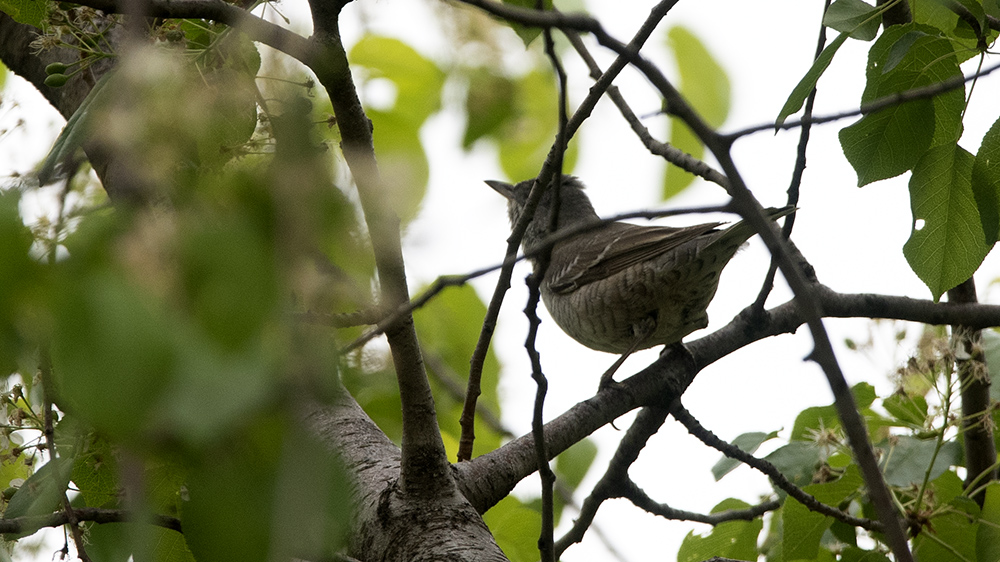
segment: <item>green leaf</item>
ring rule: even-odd
[[[846,157],[858,175],[858,186],[861,187],[870,183],[899,175],[912,168],[930,145],[934,130],[933,103],[927,99],[908,102],[866,115],[856,123],[841,130],[839,138]]]
[[[434,383],[435,401],[442,432],[453,437],[449,453],[454,457],[461,432],[459,424],[469,372],[469,359],[478,342],[478,328],[486,314],[486,306],[471,285],[447,289],[414,313],[414,320]],[[500,408],[497,387],[499,380],[500,364],[494,352],[490,348],[483,366],[478,403],[499,416]],[[500,434],[488,428],[477,415],[476,436],[473,454],[478,455],[491,451],[500,445]],[[393,385],[378,388],[394,396],[398,395],[398,389]],[[458,399],[444,389],[458,387]]]
[[[675,25],[667,32],[667,43],[674,55],[679,73],[678,89],[682,95],[711,127],[717,128],[723,124],[728,116],[731,102],[729,80],[725,71],[700,40],[687,28]],[[681,121],[672,117],[670,121],[670,144],[699,159],[704,155],[704,146]],[[695,179],[691,174],[673,166],[668,166],[664,180],[663,199],[668,199],[686,188]]]
[[[390,107],[367,110],[372,122],[375,148],[378,156],[383,185],[391,191],[384,196],[404,223],[413,219],[426,192],[429,175],[429,164],[418,134],[423,123],[441,108],[441,96],[445,75],[434,63],[400,40],[373,35],[366,35],[352,47],[349,57],[355,68],[363,67],[371,79],[378,78],[391,81],[395,89],[395,101]]]
[[[197,560],[287,560],[297,556],[306,559],[329,559],[344,545],[349,525],[349,486],[343,468],[321,444],[298,423],[284,414],[276,412],[270,416],[262,416],[228,442],[233,446],[209,449],[201,463],[191,472],[188,485],[189,501],[185,502],[183,514],[184,536]]]
[[[716,557],[738,560],[756,561],[759,555],[757,541],[763,526],[763,521],[758,518],[751,521],[728,521],[715,526],[707,535],[697,535],[692,531],[685,537],[677,554],[676,562],[700,562]],[[724,511],[746,509],[752,506],[744,502],[731,498],[722,501],[711,510],[712,514]]]
[[[18,361],[28,352],[34,354],[35,345],[32,341],[32,335],[27,328],[35,323],[26,320],[25,315],[44,301],[47,281],[43,268],[30,254],[34,238],[29,228],[25,226],[19,212],[20,190],[0,190],[0,288],[0,343],[0,375],[6,375],[18,370]]]
[[[922,482],[933,457],[934,461],[930,476],[931,481],[947,471],[950,466],[960,463],[962,451],[958,442],[944,442],[935,458],[936,440],[922,440],[908,436],[897,436],[888,444],[884,443],[876,446],[883,451],[882,459],[886,459],[884,469],[885,480],[890,486],[905,487]]]
[[[55,179],[56,167],[70,160],[83,143],[84,139],[90,132],[91,122],[94,116],[91,110],[96,106],[95,101],[104,99],[105,88],[115,75],[115,71],[108,71],[97,81],[63,128],[50,151],[41,164],[38,173],[39,182],[43,185],[47,184]],[[108,88],[109,93],[116,88]]]
[[[535,562],[538,558],[538,548],[537,543],[541,526],[541,516],[538,511],[528,508],[514,496],[510,495],[503,499],[483,515],[483,519],[499,546],[512,562]]]
[[[754,453],[760,445],[766,441],[777,437],[777,432],[766,433],[760,432],[749,432],[738,436],[730,443],[746,453]],[[740,461],[724,456],[712,467],[712,473],[716,481],[717,481],[740,465]]]
[[[891,562],[883,553],[875,551],[863,550],[854,546],[849,546],[844,548],[841,554],[840,562]]]
[[[54,373],[60,389],[60,405],[71,409],[99,429],[115,437],[135,436],[144,426],[148,415],[166,383],[170,380],[176,358],[171,337],[174,327],[151,303],[149,295],[124,282],[121,278],[102,271],[81,277],[66,275],[58,287],[59,301],[54,308],[56,320],[53,354]]]
[[[25,516],[37,516],[51,513],[59,508],[68,486],[73,465],[73,457],[61,457],[51,460],[41,467],[25,481],[11,498],[3,514],[4,518],[10,519]],[[4,534],[5,539],[11,540],[26,535],[18,534]]]
[[[517,96],[510,102],[515,106],[516,118],[509,121],[503,129],[501,136],[493,138],[498,142],[501,167],[507,177],[519,180],[536,176],[548,155],[557,131],[557,94],[555,82],[551,72],[547,69],[533,71],[516,80]],[[567,172],[573,169],[578,151],[575,139],[570,144],[564,156],[563,169]]]
[[[923,396],[909,396],[903,393],[897,393],[885,399],[882,404],[885,409],[897,420],[906,426],[917,428],[922,428],[928,416],[928,406],[926,400]]]
[[[50,7],[50,2],[43,0],[0,0],[0,12],[3,12],[19,23],[31,25],[42,30],[44,20]]]
[[[776,121],[776,130],[784,123],[787,118],[801,109],[807,98],[816,85],[819,79],[828,67],[837,51],[845,42],[849,35],[846,33],[842,33],[829,44],[825,48],[793,90],[780,111]]]
[[[597,454],[597,446],[591,439],[584,439],[574,444],[558,456],[555,461],[554,470],[559,481],[569,487],[570,490],[575,490],[585,477]]]
[[[499,20],[504,24],[509,25],[517,34],[521,39],[526,47],[532,43],[543,31],[538,27],[526,26],[505,20]],[[505,4],[532,10],[537,9],[537,4],[536,0],[504,0]],[[545,10],[553,10],[553,5],[552,0],[544,0],[542,8]]]
[[[84,502],[89,507],[114,508],[120,507],[121,491],[121,485],[118,478],[119,474],[119,468],[116,455],[108,440],[95,436],[81,436],[90,441],[85,450],[78,454],[75,460],[72,473],[72,480],[80,492]],[[74,418],[67,418],[60,423],[60,427],[66,425],[67,419],[71,420]]]
[[[395,101],[391,108],[381,108],[384,112],[390,110],[400,118],[417,128],[429,117],[441,108],[441,92],[444,82],[445,74],[438,66],[405,43],[397,39],[368,34],[361,38],[352,48],[349,55],[352,65],[363,67],[371,78],[382,78],[392,81],[396,89]]]
[[[961,116],[964,106],[964,89],[960,88],[937,96],[933,100],[921,99],[891,106],[870,114],[840,132],[840,140],[846,156],[858,175],[859,186],[898,175],[914,167],[929,147],[957,142],[962,130]],[[870,49],[862,105],[897,93],[941,82],[960,74],[954,47],[948,40],[936,35],[936,29],[911,24],[890,27]]]
[[[978,152],[975,157],[972,170],[971,186],[981,221],[985,238],[985,245],[992,246],[1000,237],[1000,118],[993,124],[984,136]]]
[[[974,157],[957,145],[944,145],[928,151],[915,167],[909,184],[913,219],[913,230],[903,249],[906,258],[912,269],[930,290],[935,301],[946,291],[968,279],[978,268],[991,248],[985,244],[980,220],[971,186],[971,179]]]
[[[798,486],[802,486],[811,482],[821,460],[819,447],[812,442],[800,441],[793,441],[788,444],[777,449],[765,457],[776,469],[790,481]]]
[[[811,407],[804,410],[798,415],[792,429],[790,440],[813,440],[810,430],[836,429],[840,427],[840,421],[835,406],[831,404],[827,406]],[[851,390],[857,408],[868,418],[872,417],[873,413],[870,408],[877,396],[874,388],[870,383],[863,382],[855,385]]]
[[[849,34],[852,38],[869,41],[876,37],[881,20],[880,14],[881,10],[860,0],[836,0],[827,10],[824,16],[823,24],[843,33]]]
[[[818,555],[821,537],[835,519],[809,510],[793,498],[787,497],[782,510],[783,540],[783,555],[785,560],[812,559]],[[835,507],[848,497],[859,493],[864,484],[856,466],[851,464],[840,478],[834,481],[806,486],[804,490],[823,503]]]
[[[981,523],[976,536],[976,559],[981,562],[995,562],[1000,561],[1000,483],[992,482],[987,487],[985,491],[985,499],[980,518]]]
[[[515,117],[514,107],[510,102],[515,97],[517,88],[515,82],[505,76],[499,75],[486,68],[476,68],[469,74],[469,85],[465,103],[467,118],[466,127],[462,143],[464,149],[470,149],[474,143],[482,137],[498,135],[503,127]]]
[[[926,530],[913,540],[913,552],[915,560],[926,561],[976,561],[977,541],[976,539],[980,525],[976,519],[964,513],[951,511],[931,519],[932,530]]]

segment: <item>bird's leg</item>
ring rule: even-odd
[[[651,316],[645,319],[639,324],[635,325],[632,329],[635,339],[631,346],[602,374],[599,385],[599,392],[618,383],[612,379],[615,373],[629,356],[638,349],[641,344],[655,331],[656,323],[655,318]]]

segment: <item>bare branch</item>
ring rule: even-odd
[[[70,523],[71,517],[69,513],[65,511],[37,516],[26,516],[9,519],[0,519],[0,533],[7,533],[25,535],[33,533],[41,528],[56,527]],[[143,521],[135,515],[123,510],[86,507],[72,509],[72,516],[77,522],[114,523]],[[147,523],[182,533],[181,522],[178,518],[162,515],[155,515]]]
[[[707,445],[718,450],[728,457],[738,460],[767,475],[776,486],[784,491],[812,511],[826,515],[853,526],[860,527],[871,531],[884,532],[884,526],[879,522],[868,519],[854,517],[839,509],[824,504],[792,483],[786,478],[770,463],[754,456],[720,439],[713,433],[702,426],[678,401],[671,409],[671,414],[694,436]]]

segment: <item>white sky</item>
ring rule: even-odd
[[[793,239],[816,268],[820,280],[836,290],[928,297],[929,292],[907,266],[900,249],[911,231],[906,176],[859,188],[835,136],[849,121],[814,128]],[[642,52],[675,76],[662,44],[667,27],[686,25],[705,43],[730,75],[733,103],[725,131],[773,121],[791,89],[810,65],[823,2],[795,0],[679,2]],[[459,149],[463,123],[453,107],[432,118],[421,133],[431,161],[431,183],[420,217],[409,226],[404,243],[411,287],[416,288],[440,275],[466,272],[502,260],[508,228],[504,201],[481,181],[501,178],[493,147],[481,144],[468,155]],[[728,441],[743,432],[790,429],[796,413],[807,406],[828,404],[832,398],[820,369],[801,360],[811,348],[807,331],[764,341],[736,353],[703,371],[684,397],[684,404],[704,425]],[[678,508],[706,512],[727,496],[753,503],[770,490],[765,478],[743,466],[716,484],[708,471],[720,454],[701,445],[670,420],[629,473],[653,498]],[[609,101],[603,100],[583,129],[579,164],[573,172],[584,180],[599,215],[656,207],[661,160],[646,153]],[[537,341],[551,386],[545,412],[551,417],[595,393],[599,376],[616,357],[586,349],[565,336],[551,321],[544,321]],[[522,345],[525,333],[523,276],[528,272],[523,265],[515,274],[493,344],[504,364],[504,421],[517,433],[528,432],[534,387]],[[28,87],[11,80],[0,107],[0,130],[23,115],[29,124],[0,138],[0,179],[15,171],[25,173],[46,151],[61,121]],[[672,559],[687,531],[708,532],[708,526],[657,519],[619,500],[603,505],[596,521],[626,559]],[[341,28],[347,43],[358,37],[357,10],[365,9],[370,30],[403,38],[427,56],[448,56],[429,7],[443,9],[443,4],[381,0],[350,4]],[[748,184],[765,205],[783,204],[799,132],[778,133],[761,133],[737,142],[734,157]],[[850,383],[868,380],[885,396],[893,389],[885,375],[906,359],[895,347],[890,326],[878,330],[880,344],[869,355],[847,352],[841,343],[845,337],[865,341],[871,325],[863,320],[835,320],[826,322]],[[710,331],[719,328],[754,299],[767,264],[766,251],[757,239],[728,266],[710,310]],[[817,116],[858,107],[867,45],[848,41],[818,85]],[[985,131],[996,117],[994,100],[1000,99],[1000,80],[992,76],[978,83],[961,144],[974,154]],[[627,42],[654,3],[588,2],[588,7],[614,37]],[[636,72],[626,71],[617,83],[638,115],[652,113],[660,106],[657,95]],[[701,183],[670,202],[670,207],[722,203],[726,196],[719,187]],[[607,427],[594,435],[603,448],[582,489],[596,482],[623,433]],[[590,535],[562,557],[571,562],[609,559],[600,542]],[[570,99],[580,99],[591,83],[582,66],[571,56],[565,61],[573,90]],[[981,300],[992,296],[987,286],[1000,270],[1000,262],[991,255],[977,276]],[[622,378],[653,361],[656,351],[645,351],[629,359],[616,376]],[[296,21],[306,21],[302,3],[286,3],[281,9]],[[495,275],[473,283],[485,301],[490,297]],[[645,123],[660,139],[666,138],[663,118],[651,118]],[[780,280],[770,304],[786,301],[789,293]],[[612,55],[591,42],[591,49],[605,68]],[[534,476],[518,489],[526,494],[537,488]],[[511,32],[510,45],[517,50],[519,42]],[[631,415],[617,426],[628,428]]]

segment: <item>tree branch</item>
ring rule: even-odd
[[[953,325],[951,343],[956,359],[956,369],[959,377],[965,454],[967,474],[964,482],[968,489],[975,482],[987,483],[997,479],[997,456],[992,429],[990,389],[991,382],[984,355],[981,331],[964,325]],[[977,303],[975,280],[971,278],[948,292],[948,301],[954,303]],[[972,494],[972,498],[982,507],[985,501],[985,488],[980,488],[978,492]]]
[[[721,452],[728,457],[735,459],[767,475],[776,486],[810,510],[820,513],[856,527],[860,527],[870,531],[885,532],[882,523],[868,519],[854,517],[843,511],[825,504],[792,483],[770,463],[754,456],[722,440],[701,425],[678,401],[671,409],[671,414],[694,436],[707,445]]]
[[[9,519],[0,519],[0,533],[26,535],[31,534],[42,528],[51,527],[56,527],[70,523],[70,514],[65,511],[37,516],[25,516]],[[79,522],[110,523],[133,522],[142,522],[135,515],[123,510],[86,507],[72,509],[72,517]],[[148,523],[182,533],[182,526],[180,520],[174,517],[162,515],[155,515]]]

